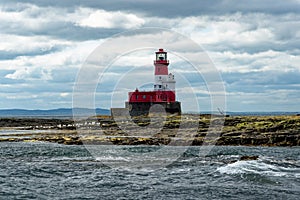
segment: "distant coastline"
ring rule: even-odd
[[[44,110],[36,109],[32,110],[26,109],[0,109],[0,117],[2,118],[9,117],[30,118],[56,118],[60,119],[65,118],[71,118],[73,117],[73,113],[74,109],[77,113],[84,115],[87,113],[91,113],[93,112],[97,115],[110,115],[110,110],[106,109],[98,108],[94,109],[82,108],[57,108],[59,109],[54,109]]]

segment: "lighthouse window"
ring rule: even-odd
[[[165,60],[166,59],[166,55],[163,53],[159,53],[161,54],[157,54],[157,60]]]
[[[138,99],[138,95],[136,95],[136,99]]]
[[[143,99],[146,99],[146,95],[143,95]]]
[[[161,85],[159,85],[159,88],[161,88]]]

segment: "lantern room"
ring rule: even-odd
[[[169,65],[169,61],[167,59],[167,52],[164,51],[164,49],[159,49],[159,51],[155,52],[156,54],[156,61],[155,59],[154,64],[158,64]]]

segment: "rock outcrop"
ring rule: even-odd
[[[118,118],[119,122],[108,116],[91,117],[90,119],[81,121],[74,122],[69,119],[46,119],[6,118],[0,119],[0,128],[3,132],[10,129],[11,134],[0,134],[0,141],[12,142],[25,141],[43,141],[59,143],[69,145],[93,144],[134,145],[237,145],[260,146],[300,146],[300,116],[232,116],[192,115],[183,115],[181,116],[170,116],[162,123],[159,118],[139,117],[133,118],[133,122],[125,118]],[[16,131],[15,133],[11,130],[32,130],[32,133],[20,134]],[[38,130],[53,130],[51,133],[42,131],[38,133]]]

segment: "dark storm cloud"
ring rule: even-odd
[[[284,1],[264,0],[265,1],[257,0],[248,1],[226,0],[203,1],[195,0],[176,1],[146,0],[139,1],[133,0],[96,1],[94,0],[63,0],[65,1],[57,0],[25,0],[21,2],[31,3],[36,5],[45,7],[50,6],[62,7],[71,9],[77,6],[87,7],[107,10],[111,11],[120,10],[125,10],[135,12],[147,13],[148,15],[155,16],[173,17],[184,16],[190,16],[202,14],[220,14],[237,12],[237,11],[245,13],[252,12],[261,12],[275,14],[286,13],[288,12],[299,13],[300,11],[299,1],[293,0]],[[21,1],[12,0],[8,3],[16,3]],[[8,1],[1,0],[2,3]]]

